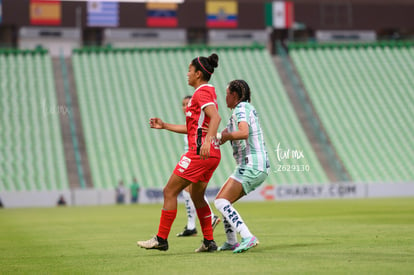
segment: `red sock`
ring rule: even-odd
[[[213,230],[211,222],[212,221],[211,216],[212,215],[211,212],[210,207],[207,205],[204,207],[196,209],[197,213],[199,219],[203,234],[205,239],[209,240],[213,240],[214,239],[213,234]]]
[[[157,236],[158,236],[164,239],[167,239],[171,229],[171,227],[176,217],[177,213],[177,209],[173,210],[166,210],[162,209],[162,210],[159,227]]]

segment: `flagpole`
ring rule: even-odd
[[[77,6],[76,9],[76,15],[75,13],[76,19],[76,27],[79,31],[80,38],[79,42],[79,46],[83,46],[83,42],[82,21],[82,10],[80,6]]]
[[[82,25],[81,18],[82,14],[82,10],[80,6],[77,6],[76,9],[76,27],[80,29],[81,30]]]

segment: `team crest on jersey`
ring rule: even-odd
[[[191,162],[191,159],[185,156],[183,156],[180,161],[179,163],[179,167],[180,166],[185,169],[187,169]]]

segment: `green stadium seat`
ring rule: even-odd
[[[65,163],[59,118],[59,114],[50,114],[50,108],[56,108],[57,104],[51,57],[42,51],[28,51],[22,52],[16,51],[12,53],[0,51],[0,79],[4,80],[1,85],[1,105],[2,115],[0,119],[1,131],[0,137],[1,149],[1,166],[4,171],[0,175],[0,191],[30,191],[65,190],[69,188]]]
[[[409,181],[414,178],[414,161],[410,153],[414,150],[412,139],[414,131],[414,83],[411,75],[413,71],[414,57],[414,47],[398,47],[387,43],[368,45],[364,47],[357,46],[341,47],[292,48],[290,54],[295,64],[318,114],[334,146],[350,175],[352,180],[360,182],[396,182]]]

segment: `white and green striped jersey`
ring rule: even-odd
[[[255,108],[249,102],[240,102],[235,108],[232,115],[229,120],[227,127],[228,132],[234,132],[238,130],[238,123],[243,121],[248,123],[249,129],[249,137],[244,140],[235,140],[231,141],[233,149],[233,155],[238,165],[249,167],[261,171],[268,172],[270,167],[263,134]]]

